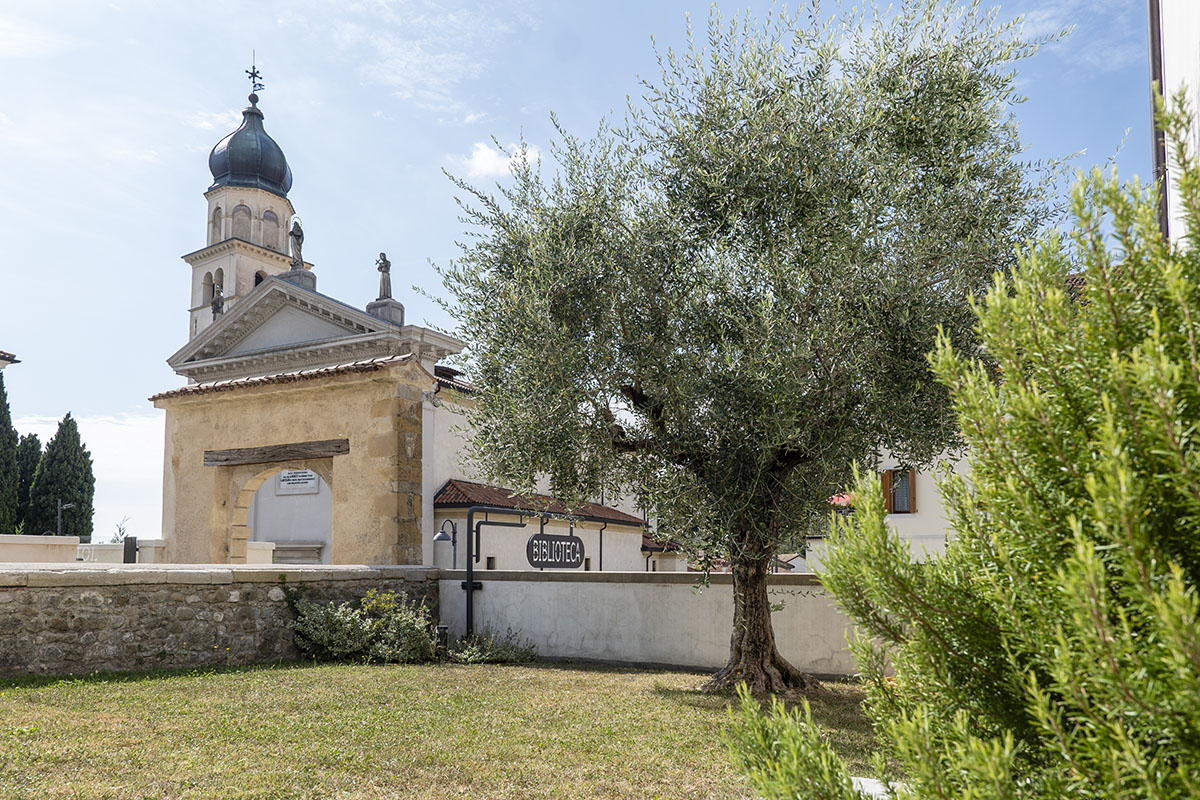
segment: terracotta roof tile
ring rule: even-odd
[[[557,514],[572,513],[564,504],[549,495],[531,494],[513,496],[512,490],[451,478],[435,495],[434,508],[449,508],[468,507],[472,505],[489,505],[533,512],[542,511]],[[586,503],[572,511],[575,515],[597,521],[642,527],[647,525],[642,519],[610,507],[592,503]]]
[[[439,365],[435,365],[435,380],[439,385],[455,389],[461,392],[469,394],[473,393],[477,390],[473,385],[457,377],[462,374],[459,370],[447,366]]]
[[[262,376],[232,379],[194,384],[157,394],[149,398],[151,402],[162,399],[203,394],[264,385],[291,383],[331,376],[374,371],[400,364],[412,359],[412,353],[364,360],[338,365]]]
[[[643,533],[642,537],[641,552],[677,552],[682,550],[681,545],[672,540],[660,541],[656,539],[649,533]]]

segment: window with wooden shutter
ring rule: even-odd
[[[886,470],[881,473],[882,488],[885,500],[886,512],[890,514],[904,514],[916,512],[915,494],[915,472],[910,470]]]

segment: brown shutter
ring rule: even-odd
[[[915,470],[910,470],[908,474],[909,512],[912,513],[916,513],[917,509],[915,501],[916,497],[916,493],[915,482],[916,474]]]
[[[882,490],[885,501],[885,507],[886,513],[891,514],[893,511],[892,488],[892,470],[884,470],[880,474]]]

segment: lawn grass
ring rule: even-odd
[[[509,798],[745,798],[753,796],[732,768],[721,738],[731,697],[694,691],[704,677],[693,673],[570,665],[502,666],[413,666],[321,665],[0,683],[0,797],[6,798]],[[830,696],[813,702],[813,713],[856,774],[865,774],[873,739],[860,707],[862,693],[850,684],[830,684]]]

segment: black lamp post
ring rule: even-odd
[[[457,526],[454,520],[447,519],[443,523],[440,529],[433,538],[433,542],[451,542],[452,546],[452,569],[457,569]],[[447,534],[447,526],[451,528]]]
[[[68,510],[75,507],[75,503],[70,503],[64,504],[60,497],[57,500],[57,535],[62,537],[62,514],[63,510]]]

